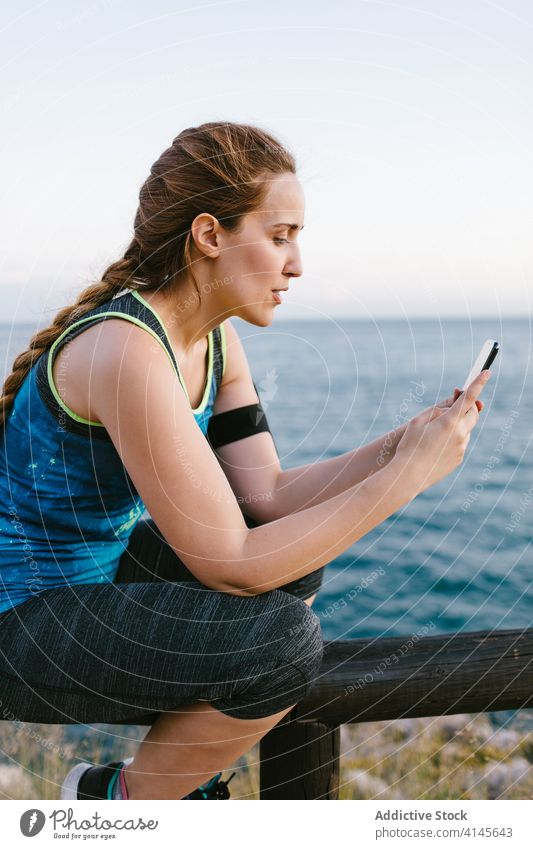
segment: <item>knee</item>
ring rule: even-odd
[[[261,718],[274,714],[299,702],[307,695],[319,672],[323,655],[323,642],[319,618],[305,602],[277,589],[263,597],[269,604],[270,610],[267,619],[262,623],[261,638],[262,647],[253,664],[248,666],[246,686],[221,709],[237,718]]]
[[[276,664],[270,673],[269,689],[273,695],[277,693],[279,697],[285,700],[286,705],[295,704],[307,695],[319,672],[323,655],[323,641],[319,617],[305,602],[284,592],[278,592],[284,599],[280,614],[271,625],[273,645],[277,647],[274,652]]]
[[[320,619],[305,601],[284,592],[279,592],[280,596],[284,597],[284,603],[282,607],[280,616],[272,624],[273,638],[282,647],[283,656],[292,662],[298,663],[300,658],[304,655],[308,656],[311,666],[319,664],[322,658],[323,645]]]
[[[284,643],[282,654],[283,659],[299,670],[305,689],[304,696],[314,681],[319,671],[323,656],[323,640],[319,617],[303,599],[295,599],[290,595],[291,603],[289,607],[289,621],[286,633],[288,638]]]

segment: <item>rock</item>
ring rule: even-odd
[[[484,742],[488,745],[493,746],[505,752],[510,752],[516,749],[523,741],[523,736],[516,731],[510,729],[500,728],[502,729],[494,730],[492,734],[486,738]]]
[[[444,740],[448,741],[452,740],[459,734],[464,731],[467,726],[471,729],[471,714],[455,714],[453,715],[447,715],[439,717],[433,728],[434,733],[440,733]]]
[[[345,770],[343,777],[343,786],[349,785],[351,790],[356,799],[366,799],[379,798],[381,794],[386,794],[385,798],[394,798],[390,794],[389,788],[386,782],[379,778],[364,770],[354,768]]]
[[[506,762],[494,765],[489,765],[484,769],[483,779],[486,783],[489,793],[489,798],[494,799],[500,798],[509,788],[515,789],[518,783],[529,775],[533,774],[533,766],[524,758],[518,757]]]
[[[34,790],[32,779],[20,766],[12,765],[0,765],[0,797],[4,797],[7,799],[28,799],[32,798]]]
[[[354,746],[354,736],[349,725],[345,724],[340,726],[340,757],[350,753]]]
[[[408,718],[395,721],[395,728],[401,731],[405,738],[408,739],[418,736],[425,731],[432,719],[433,718]]]

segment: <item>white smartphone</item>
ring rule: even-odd
[[[465,382],[462,387],[462,391],[466,390],[468,386],[483,370],[488,369],[493,362],[499,350],[499,342],[489,339],[488,338],[483,345],[480,352],[471,369]]]

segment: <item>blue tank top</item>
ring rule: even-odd
[[[68,327],[35,362],[18,391],[0,437],[0,613],[48,590],[69,584],[100,583],[113,580],[132,531],[146,509],[104,425],[80,417],[65,405],[54,383],[52,369],[54,359],[62,346],[93,324],[113,317],[127,319],[148,331],[164,348],[188,397],[166,330],[157,313],[138,292],[127,290],[88,312]],[[222,323],[210,332],[208,339],[208,373],[202,401],[192,412],[201,431],[205,435],[225,366],[226,346],[224,327]]]

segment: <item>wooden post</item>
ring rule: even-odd
[[[340,729],[318,721],[306,722],[294,722],[288,714],[260,741],[260,799],[270,800],[277,799],[289,800],[302,799],[338,799],[340,739]]]

